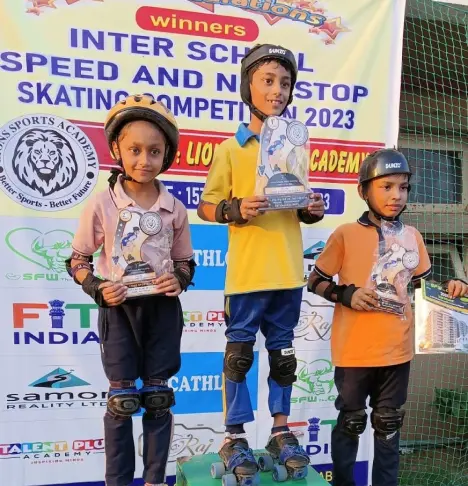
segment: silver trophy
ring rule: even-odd
[[[419,263],[419,254],[417,250],[417,243],[415,238],[413,232],[406,227],[400,222],[392,222],[382,221],[381,228],[383,239],[380,244],[385,246],[385,251],[378,258],[372,270],[372,274],[371,278],[375,291],[379,298],[378,309],[388,312],[403,316],[405,312],[405,307],[408,302],[407,291],[407,287],[410,280]]]
[[[267,196],[269,207],[260,210],[296,209],[308,207],[310,193],[308,181],[309,161],[309,134],[306,126],[298,121],[272,116],[265,119],[260,136],[260,148],[257,165],[257,171],[255,195]]]
[[[120,210],[119,218],[115,234],[112,258],[111,280],[121,282],[128,288],[127,298],[144,296],[158,293],[158,288],[155,280],[164,273],[173,271],[173,263],[171,259],[171,253],[173,233],[171,228],[163,228],[162,219],[158,212],[143,212],[131,209]]]

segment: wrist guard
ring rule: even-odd
[[[103,307],[108,307],[103,297],[102,291],[98,288],[103,282],[108,281],[99,278],[92,274],[93,273],[88,273],[88,274],[81,284],[83,291],[91,297],[95,301],[98,306]]]
[[[174,261],[174,270],[173,274],[178,280],[182,290],[185,292],[190,285],[194,285],[192,281],[193,277],[194,277],[196,264],[192,258],[190,261]]]
[[[241,214],[240,207],[242,202],[242,198],[239,199],[235,197],[230,202],[223,200],[217,205],[215,214],[215,218],[218,223],[223,224],[231,223],[244,224],[249,222],[243,218]]]
[[[310,287],[308,287],[308,291],[316,293],[316,289],[319,284],[326,281],[328,285],[324,292],[323,298],[330,302],[335,303],[340,303],[348,308],[352,308],[351,304],[352,296],[359,288],[353,284],[349,285],[337,285],[333,280],[329,280],[322,277],[316,279]]]
[[[349,285],[340,285],[335,287],[337,287],[336,291],[337,301],[338,302],[347,307],[352,309],[351,303],[353,294],[361,287],[357,287],[353,284]]]
[[[303,209],[298,209],[297,212],[298,219],[302,222],[306,224],[313,224],[318,222],[322,220],[323,219],[323,215],[320,217],[316,215],[311,215],[307,209],[308,208],[301,208]]]

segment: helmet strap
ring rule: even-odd
[[[165,152],[162,166],[160,171],[158,175],[164,172],[170,168],[172,162],[173,161],[168,159],[169,151],[169,143],[166,137],[165,144]]]
[[[121,168],[121,176],[123,180],[129,181],[137,183],[141,183],[140,182],[135,180],[127,174],[123,166],[123,163],[121,158],[120,157],[117,161],[117,163]],[[120,147],[119,149],[119,154],[120,152]]]
[[[139,182],[135,180],[131,177],[127,175],[125,170],[123,166],[123,162],[121,157],[119,157],[117,160],[117,164],[121,167],[122,171],[121,172],[122,179],[125,179],[123,180],[134,182],[139,184]],[[119,155],[120,156],[121,152],[119,144],[118,137],[116,141]]]
[[[254,105],[250,103],[249,106],[250,111],[252,115],[254,115],[263,122],[266,120],[267,116],[267,115],[262,112],[255,107]]]
[[[252,114],[254,115],[263,122],[267,119],[269,115],[267,115],[259,110],[250,102],[248,105],[251,113]],[[286,110],[289,105],[289,102],[285,107],[283,111],[278,116],[282,116]]]

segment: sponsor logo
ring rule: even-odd
[[[104,438],[98,439],[87,439],[70,441],[32,442],[19,442],[4,444],[0,444],[0,460],[19,459],[30,460],[32,464],[39,464],[63,462],[81,462],[87,457],[93,454],[104,454]]]
[[[222,412],[222,374],[224,358],[224,352],[211,352],[199,353],[191,352],[182,354],[182,366],[180,371],[167,382],[172,387],[177,397],[176,404],[173,409],[174,414],[188,414],[218,412]],[[254,352],[255,357],[253,365],[247,375],[247,382],[251,397],[253,410],[257,410],[258,372],[258,352]]]
[[[60,229],[55,229],[48,231],[41,231],[35,228],[27,227],[19,227],[8,232],[5,237],[5,243],[8,249],[11,251],[24,262],[33,264],[36,268],[32,268],[26,273],[18,273],[6,272],[5,277],[9,280],[15,280],[49,282],[66,281],[72,281],[66,270],[66,260],[70,255],[72,251],[72,243],[74,235],[71,231]],[[100,250],[93,255],[94,260],[98,259]]]
[[[214,333],[223,329],[225,324],[224,317],[224,311],[208,311],[206,314],[201,311],[183,311],[184,325],[184,333]]]
[[[269,54],[277,54],[284,55],[286,54],[286,50],[282,49],[274,48],[270,48],[269,50]]]
[[[304,267],[305,277],[308,278],[310,273],[311,273],[315,266],[315,263],[319,256],[322,252],[325,246],[325,242],[321,240],[306,249],[303,254],[304,262]]]
[[[194,249],[194,259],[198,266],[207,267],[226,267],[226,261],[227,253],[222,250],[218,249],[207,249],[203,250],[199,249]]]
[[[329,455],[331,451],[331,447],[330,443],[331,437],[331,432],[336,423],[336,419],[328,420],[323,420],[317,417],[312,417],[306,422],[296,422],[288,424],[293,432],[298,436],[305,436],[304,447],[309,456],[314,456],[320,454]],[[306,429],[307,434],[303,433]]]
[[[7,246],[11,251],[22,259],[42,268],[42,272],[38,273],[27,273],[20,275],[7,273],[6,278],[12,280],[45,280],[49,281],[70,280],[66,271],[65,261],[70,255],[72,250],[71,246],[74,235],[69,231],[57,229],[43,233],[35,228],[21,227],[8,232],[5,238],[5,242]]]
[[[0,188],[9,198],[27,208],[36,210],[53,212],[71,208],[80,203],[89,196],[96,184],[99,171],[99,166],[96,152],[89,138],[80,128],[66,120],[55,116],[36,114],[23,116],[10,121],[0,129]]]
[[[191,233],[194,251],[194,259],[197,265],[194,279],[195,289],[200,290],[224,290],[227,255],[228,245],[227,230],[226,226],[211,226],[194,224],[196,225],[191,225]]]
[[[297,380],[293,385],[293,391],[291,399],[291,403],[313,403],[334,401],[337,396],[334,380],[334,373],[331,361],[327,359],[317,359],[309,362],[298,359],[297,376]]]
[[[61,368],[56,368],[56,369],[31,383],[29,386],[31,387],[54,388],[66,388],[71,387],[86,386],[90,384],[74,375],[71,373],[75,370],[66,371]]]
[[[323,341],[330,341],[331,335],[331,321],[334,308],[334,304],[314,305],[305,299],[302,302],[299,321],[294,331],[295,338],[301,338],[308,342]]]
[[[58,367],[37,379],[31,382],[28,386],[35,389],[33,392],[23,393],[7,393],[5,401],[5,411],[63,409],[67,410],[85,407],[89,408],[94,407],[98,408],[106,406],[107,395],[107,391],[94,389],[90,383],[73,374],[73,369],[68,370]],[[85,386],[86,390],[67,390],[70,388],[80,388]],[[66,389],[65,391],[53,391],[51,390]]]
[[[401,167],[401,163],[386,163],[385,166],[386,169],[399,169]]]
[[[174,424],[174,431],[168,460],[169,464],[174,462],[180,457],[188,458],[214,452],[216,452],[218,446],[222,441],[224,437],[224,433],[222,430],[218,431],[212,428],[200,424],[193,427],[178,423]],[[143,452],[143,433],[138,438],[138,453],[142,458]]]
[[[13,303],[13,344],[18,345],[61,345],[99,343],[99,339],[96,333],[90,330],[91,322],[96,320],[91,318],[91,311],[97,312],[97,305],[89,303],[66,303],[61,300],[55,299],[45,303]],[[71,330],[74,325],[75,329]]]

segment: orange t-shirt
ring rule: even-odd
[[[378,311],[357,311],[337,303],[334,310],[331,339],[332,361],[335,366],[346,367],[369,367],[394,365],[410,361],[414,355],[413,346],[413,318],[411,306],[408,301],[404,319],[394,314]],[[369,219],[366,211],[357,222],[342,225],[335,230],[328,240],[326,246],[317,260],[315,270],[327,279],[338,275],[340,284],[370,288],[372,270],[379,252],[379,229]],[[427,277],[431,271],[431,263],[421,234],[412,226],[405,226],[405,230],[413,233],[415,247],[410,249],[419,253],[419,263],[414,271],[412,279],[414,281]]]

